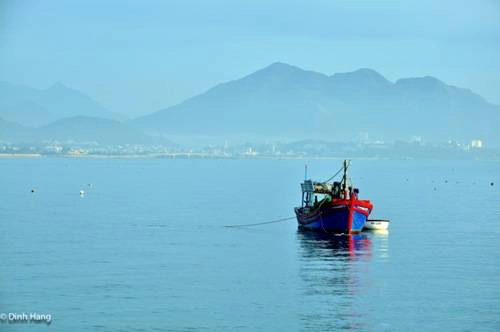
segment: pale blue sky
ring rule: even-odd
[[[44,88],[57,81],[85,92],[112,110],[131,116],[145,114],[176,103],[205,90],[218,83],[241,77],[273,62],[279,61],[330,74],[366,67],[375,69],[391,80],[403,77],[433,75],[453,85],[470,88],[492,102],[500,104],[500,1],[400,1],[340,1],[330,0],[292,1],[181,0],[177,1],[73,0],[56,1],[0,0],[0,80]]]

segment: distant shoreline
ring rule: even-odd
[[[261,159],[278,160],[292,160],[313,159],[342,160],[346,157],[331,157],[312,156],[308,157],[302,156],[228,156],[196,154],[125,154],[119,155],[81,154],[80,155],[64,154],[55,155],[49,154],[4,154],[0,153],[0,158],[62,158],[85,159],[227,159],[240,160],[244,159],[253,160]],[[356,157],[355,159],[385,159],[387,158],[371,157],[366,157],[360,158]],[[348,157],[348,159],[354,159]]]
[[[12,153],[0,153],[0,158],[34,158],[43,157],[44,155],[36,153],[26,154],[18,153],[20,154]]]
[[[0,159],[40,158],[61,158],[84,159],[199,159],[230,160],[342,160],[346,159],[367,160],[456,160],[467,160],[490,161],[498,162],[500,159],[490,158],[453,158],[419,157],[402,156],[398,157],[380,156],[365,157],[355,156],[299,156],[281,156],[257,155],[247,156],[241,155],[231,156],[213,155],[193,153],[194,154],[186,154],[182,153],[178,154],[119,154],[115,155],[111,154],[107,155],[93,154],[81,154],[77,155],[71,154],[64,154],[16,153],[0,153]]]

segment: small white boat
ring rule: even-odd
[[[365,224],[363,228],[363,230],[387,230],[389,226],[389,220],[375,219],[368,219]]]

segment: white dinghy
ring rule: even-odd
[[[389,220],[379,219],[368,219],[365,224],[363,228],[363,230],[387,230],[389,226]]]

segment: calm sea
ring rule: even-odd
[[[350,175],[362,198],[370,198],[375,206],[372,216],[391,219],[389,234],[369,233],[352,238],[340,236],[324,237],[297,232],[295,220],[256,227],[226,229],[224,225],[254,223],[293,215],[293,207],[300,203],[300,182],[304,175],[304,160],[223,160],[155,159],[147,160],[38,158],[34,159],[0,159],[0,313],[39,313],[52,315],[52,324],[22,322],[0,323],[0,331],[336,331],[500,331],[500,163],[472,161],[353,160]],[[340,160],[316,160],[308,162],[310,177],[324,181],[342,165]]]

